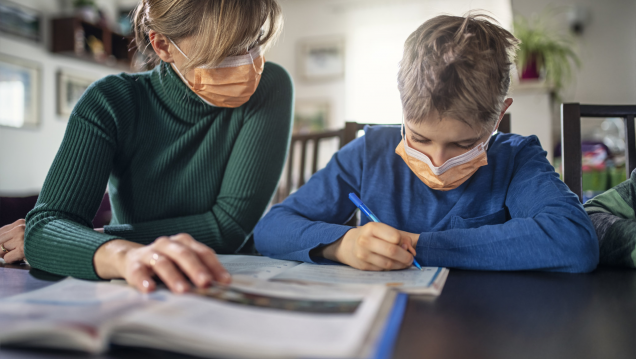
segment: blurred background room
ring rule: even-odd
[[[312,173],[324,166],[338,148],[360,133],[358,124],[399,124],[402,118],[396,75],[404,41],[423,21],[440,14],[462,15],[471,10],[485,10],[523,41],[510,94],[515,100],[510,109],[510,132],[524,135],[537,135],[551,162],[560,170],[561,137],[560,104],[564,102],[591,104],[636,104],[636,0],[331,0],[279,0],[283,9],[285,24],[281,37],[265,55],[266,59],[282,65],[293,77],[296,94],[294,133],[288,164],[273,202],[279,201],[306,181]],[[63,137],[69,115],[74,105],[90,83],[109,74],[140,71],[143,60],[129,50],[131,36],[129,15],[137,0],[0,0],[0,198],[0,226],[13,221],[22,213],[32,208]],[[596,118],[581,120],[583,145],[583,188],[586,199],[625,180],[625,132],[622,118]],[[109,201],[106,197],[94,224],[100,226],[109,221]]]

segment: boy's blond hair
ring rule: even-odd
[[[160,62],[159,57],[149,48],[148,33],[151,29],[177,42],[192,35],[194,40],[192,48],[188,54],[189,59],[181,70],[185,73],[194,68],[206,65],[216,65],[228,56],[241,55],[250,47],[260,44],[264,49],[279,35],[282,25],[282,11],[276,0],[141,0],[134,13],[134,28],[136,49],[147,56],[147,67],[152,68]]]
[[[404,52],[398,74],[398,87],[402,102],[404,116],[407,121],[418,123],[431,115],[440,119],[448,117],[465,122],[471,127],[476,126],[480,131],[492,131],[498,118],[510,85],[510,73],[519,41],[510,32],[495,24],[496,20],[489,16],[478,14],[470,14],[465,17],[450,16],[444,15],[428,20],[409,36],[404,45]]]

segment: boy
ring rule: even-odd
[[[593,226],[578,199],[559,179],[535,136],[524,137],[510,134],[493,134],[512,100],[506,97],[510,82],[510,71],[518,41],[510,32],[488,21],[492,18],[481,15],[464,17],[439,16],[425,22],[406,41],[398,75],[398,85],[403,107],[403,127],[376,126],[367,128],[364,136],[353,141],[335,154],[327,166],[281,204],[274,207],[257,225],[254,236],[257,250],[270,257],[316,263],[340,262],[363,270],[394,270],[409,267],[415,257],[421,265],[486,270],[539,270],[569,272],[589,272],[598,264],[598,245]],[[361,217],[361,227],[354,228],[344,225],[356,208],[347,196],[353,191],[383,222],[375,223]]]

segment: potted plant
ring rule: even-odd
[[[572,64],[580,68],[580,59],[574,51],[572,42],[566,37],[549,30],[545,23],[545,16],[530,20],[518,15],[514,18],[513,29],[515,36],[521,41],[517,54],[517,68],[519,72],[521,81],[526,80],[543,78],[549,86],[553,88],[557,97],[564,84],[572,77]]]

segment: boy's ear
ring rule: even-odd
[[[169,63],[174,62],[174,58],[169,51],[170,45],[171,45],[168,39],[165,35],[158,33],[153,30],[149,30],[148,37],[153,48],[155,52],[164,62]]]
[[[502,108],[500,115],[499,122],[502,119],[505,113],[511,105],[513,103],[513,99],[511,98],[506,98],[504,101],[504,105]]]

